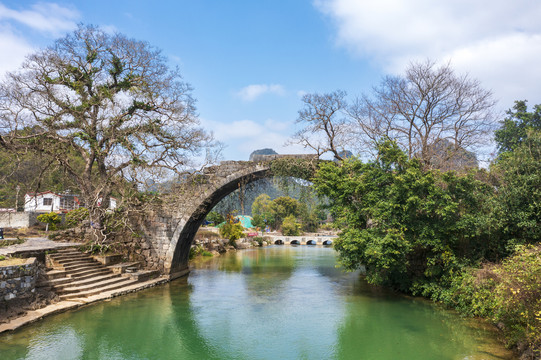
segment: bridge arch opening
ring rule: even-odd
[[[300,241],[298,240],[292,240],[290,243],[290,245],[301,245]]]
[[[306,244],[309,245],[317,245],[317,244],[316,240],[308,240]]]
[[[333,243],[333,241],[331,240],[325,240],[322,244],[325,246],[331,246]]]
[[[280,239],[278,239],[273,243],[276,245],[284,245],[284,241]]]
[[[178,225],[167,235],[172,239],[165,261],[164,270],[172,274],[184,272],[188,267],[189,251],[197,231],[210,211],[225,197],[239,188],[261,179],[274,177],[271,168],[271,162],[280,158],[298,158],[310,161],[317,160],[317,156],[309,155],[273,155],[267,160],[257,160],[262,162],[231,161],[223,162],[219,165],[205,170],[197,180],[196,185],[200,192],[196,196],[192,196],[193,202],[179,211],[183,215]]]

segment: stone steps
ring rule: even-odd
[[[68,274],[79,271],[83,269],[92,269],[101,267],[102,265],[96,262],[79,262],[74,264],[63,266],[64,272],[65,270]]]
[[[85,284],[77,284],[71,283],[66,286],[62,288],[57,290],[57,293],[61,295],[64,294],[74,294],[96,289],[103,288],[125,281],[126,279],[119,276],[116,276],[111,278],[99,280],[95,278]]]
[[[96,276],[105,274],[106,273],[110,273],[109,269],[103,268],[92,268],[90,269],[81,269],[77,271],[71,271],[73,272],[67,274],[67,276],[73,279],[81,280]]]
[[[50,259],[59,260],[71,259],[80,258],[84,258],[88,257],[88,255],[80,252],[78,251],[65,251],[61,252],[58,252],[49,254]]]
[[[46,284],[54,289],[59,296],[61,300],[66,300],[85,301],[84,299],[94,297],[103,294],[131,289],[137,284],[160,275],[157,271],[138,271],[138,263],[128,263],[106,266],[96,260],[88,255],[73,249],[63,249],[48,255],[50,263],[55,268],[47,273],[49,279]]]
[[[54,269],[55,270],[51,270],[46,273],[47,277],[49,280],[50,281],[57,279],[65,278],[66,276],[66,272],[62,270],[58,270]]]
[[[80,257],[78,258],[64,258],[52,260],[55,262],[60,265],[65,266],[76,263],[83,262],[91,262],[94,260],[87,257]]]
[[[48,255],[49,259],[54,268],[54,270],[48,272],[49,278],[47,284],[53,288],[62,300],[80,299],[134,285],[140,281],[139,277],[132,278],[124,276],[120,273],[114,273],[112,269],[103,265],[90,256],[76,250],[70,249],[63,249]]]
[[[59,295],[60,299],[65,300],[71,300],[79,298],[82,298],[108,291],[115,290],[138,283],[138,280],[127,279],[123,279],[123,281],[93,289],[74,293]]]
[[[59,291],[61,291],[65,288],[70,287],[85,286],[90,284],[107,280],[120,277],[120,274],[105,273],[104,275],[97,275],[83,279],[64,278],[69,281],[54,284],[55,288]]]

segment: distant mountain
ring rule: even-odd
[[[279,154],[274,150],[269,148],[265,148],[263,149],[255,150],[250,154],[249,161],[253,161],[254,156],[257,155],[272,155]]]

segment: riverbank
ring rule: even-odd
[[[74,301],[70,300],[60,300],[54,291],[38,288],[34,292],[33,296],[27,296],[10,301],[8,306],[0,312],[3,318],[0,322],[0,333],[15,330],[51,315],[72,310],[98,302],[142,290],[169,282],[171,278],[167,274],[159,277],[118,289],[104,292]],[[46,252],[55,251],[59,249],[81,245],[81,243],[61,243],[41,237],[27,239],[22,243],[0,248],[0,256],[38,256],[44,264]],[[193,249],[202,249],[209,254],[216,256],[227,252],[265,245],[269,242],[263,241],[261,245],[256,241],[243,239],[231,244],[224,240],[216,240],[203,239],[203,242],[197,241]],[[41,277],[45,272],[44,265],[41,265]],[[195,256],[203,254],[196,251]],[[188,269],[184,275],[190,271]]]
[[[171,280],[170,276],[164,275],[156,278],[120,289],[105,292],[75,301],[66,300],[60,302],[53,292],[41,291],[37,295],[32,301],[22,303],[21,306],[17,306],[11,311],[15,314],[10,316],[7,322],[0,323],[0,333],[16,330],[24,326],[40,320],[48,316],[72,310],[98,302],[108,300],[120,296],[164,284]],[[262,241],[261,243],[248,239],[241,239],[233,244],[229,244],[226,240],[216,239],[211,240],[207,239],[203,239],[203,241],[197,241],[193,248],[198,250],[194,251],[192,258],[203,258],[209,255],[213,257],[218,256],[230,252],[257,247],[261,247],[270,245],[270,241]],[[54,243],[61,248],[79,244],[60,244],[44,239],[35,239],[26,244],[21,244],[17,249],[13,248],[3,251],[7,254],[14,254],[26,251],[31,251],[34,253],[40,251],[40,245],[45,246],[49,250],[54,250]],[[184,275],[189,274],[188,269]]]
[[[123,288],[119,290],[115,290],[106,292],[91,296],[87,298],[76,301],[61,301],[53,303],[39,309],[28,311],[23,315],[13,319],[6,323],[0,325],[0,333],[14,330],[42,319],[47,316],[76,309],[84,306],[134,292],[149,288],[169,282],[169,277],[165,276],[157,278],[153,279]]]

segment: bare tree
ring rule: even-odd
[[[302,124],[304,127],[295,134],[291,142],[303,145],[306,148],[312,148],[319,156],[330,151],[336,159],[341,160],[349,140],[350,130],[350,120],[345,113],[347,106],[345,99],[346,93],[339,90],[334,92],[325,94],[305,94],[302,99],[304,105],[303,109],[299,111],[299,115],[296,121],[297,124]]]
[[[80,25],[76,31],[55,42],[52,46],[28,56],[19,71],[10,73],[0,84],[0,126],[1,144],[10,150],[27,149],[45,154],[62,167],[78,186],[96,228],[103,234],[105,213],[110,203],[110,197],[116,183],[125,181],[126,175],[144,182],[156,169],[158,176],[164,176],[164,171],[177,172],[185,169],[192,157],[199,154],[213,139],[199,127],[190,86],[183,81],[178,71],[169,69],[161,53],[147,43],[130,39],[120,34],[111,35],[93,26]]]
[[[467,75],[456,76],[449,63],[439,67],[433,62],[428,60],[422,63],[411,63],[406,71],[405,76],[386,76],[379,87],[374,88],[372,97],[365,96],[357,100],[349,110],[352,117],[356,119],[360,137],[364,143],[374,142],[384,138],[395,140],[409,156],[420,158],[427,167],[437,162],[441,163],[463,154],[465,150],[474,150],[488,140],[488,135],[493,128],[495,121],[493,110],[495,104],[491,92],[483,89],[478,81],[470,79]]]

